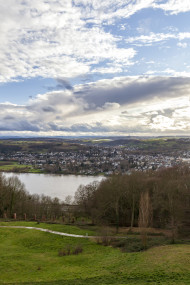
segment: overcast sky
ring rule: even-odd
[[[0,135],[33,136],[41,136],[124,135],[190,135],[190,0],[33,0],[0,0]]]

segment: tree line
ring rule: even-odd
[[[86,186],[81,185],[78,189],[75,195],[75,203],[79,204],[83,215],[91,219],[95,224],[110,225],[114,225],[118,231],[119,226],[148,228],[149,227],[170,229],[174,232],[180,232],[184,234],[190,234],[190,170],[188,166],[185,165],[162,169],[158,171],[138,172],[133,172],[129,175],[115,175],[103,180],[99,183],[94,182]]]
[[[15,218],[20,219],[35,219],[33,220],[41,219],[39,220],[55,219],[63,215],[63,203],[57,198],[52,198],[48,196],[35,194],[31,195],[25,188],[24,184],[21,182],[17,176],[14,176],[7,178],[0,173],[0,217],[3,217],[9,219]]]

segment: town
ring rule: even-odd
[[[85,175],[111,175],[115,173],[125,173],[130,174],[132,170],[138,171],[155,170],[166,167],[171,167],[183,163],[190,163],[190,150],[184,150],[182,149],[174,152],[170,151],[168,154],[160,151],[154,152],[151,149],[147,152],[139,149],[138,145],[128,146],[121,144],[115,146],[111,145],[97,144],[96,145],[90,144],[88,145],[81,142],[76,149],[71,147],[64,151],[27,151],[22,150],[16,151],[0,152],[0,161],[13,162],[17,162],[13,169],[16,172],[22,172],[22,166],[26,166],[25,172],[29,172],[36,171],[44,173],[76,174]]]

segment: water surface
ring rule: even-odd
[[[24,173],[2,173],[7,177],[9,177],[14,175],[18,177],[22,183],[24,183],[26,190],[31,194],[35,194],[35,193],[40,195],[42,194],[47,195],[51,197],[57,197],[62,200],[64,200],[66,196],[71,195],[73,198],[76,191],[81,184],[86,185],[94,181],[100,181],[104,178],[101,176],[92,176],[70,175],[66,175],[46,174]]]

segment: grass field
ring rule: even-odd
[[[19,162],[13,161],[14,162],[10,161],[0,161],[0,172],[25,172],[29,173],[27,172],[34,173],[41,173],[43,172],[39,169],[34,169],[32,165],[26,165],[17,163]]]
[[[9,171],[7,172],[12,171],[18,170],[18,172],[22,170],[27,170],[27,171],[33,167],[31,165],[27,165],[19,164],[20,163],[13,161],[15,162],[7,161],[0,161],[0,171],[6,171],[4,172]]]
[[[0,284],[34,284],[42,285],[47,284],[51,285],[98,284],[171,284],[190,284],[190,245],[170,245],[152,248],[146,251],[135,253],[123,253],[118,249],[110,247],[105,247],[87,239],[64,237],[44,232],[39,232],[34,230],[20,229],[0,228]],[[73,226],[53,225],[40,224],[39,227],[49,228],[49,229],[77,234],[85,234],[86,231]],[[83,252],[78,255],[59,256],[58,253],[61,249],[65,248],[68,244],[72,247],[79,245],[83,248]],[[37,223],[22,223],[18,222],[13,225],[37,226]],[[5,225],[5,223],[0,223],[0,225]],[[89,231],[88,234],[94,234]]]

